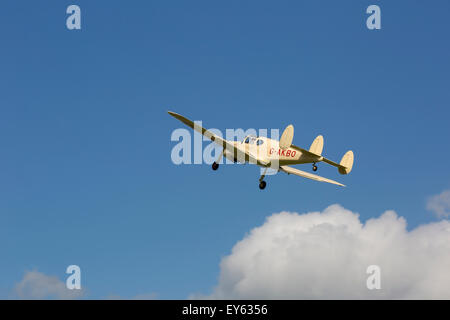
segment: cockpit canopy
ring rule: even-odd
[[[243,140],[243,143],[250,144],[254,144],[259,145],[258,146],[263,144],[264,142],[264,140],[258,137],[257,137],[250,135]]]

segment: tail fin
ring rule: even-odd
[[[322,135],[318,135],[320,136],[317,136],[311,145],[309,149],[310,152],[320,156],[321,155],[323,150],[324,140]]]
[[[351,172],[353,165],[354,159],[354,155],[352,151],[348,151],[342,158],[338,167],[339,173],[344,174],[348,174]]]
[[[287,149],[291,146],[293,138],[294,132],[294,128],[292,124],[286,127],[280,139],[279,144],[280,148],[283,150]]]

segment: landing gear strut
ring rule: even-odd
[[[217,162],[213,162],[212,167],[212,168],[214,171],[218,169],[219,168],[219,164],[221,160],[224,153],[225,149],[223,149],[219,156],[217,160]]]
[[[265,181],[263,180],[267,171],[267,168],[265,168],[264,172],[259,179],[259,187],[261,190],[265,189],[266,185],[267,185]]]
[[[313,164],[313,168],[312,166],[313,171],[317,171],[318,168],[314,162]]]

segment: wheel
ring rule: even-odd
[[[264,180],[260,182],[259,187],[261,190],[265,189],[266,185],[266,183]]]
[[[313,171],[317,171],[318,167],[315,165],[313,165],[313,169],[312,167]]]
[[[219,168],[219,164],[218,164],[215,162],[213,162],[212,167],[213,170],[217,170]]]

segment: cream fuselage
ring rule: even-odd
[[[263,166],[272,166],[277,163],[279,166],[293,164],[313,163],[318,160],[303,153],[299,149],[290,147],[284,150],[279,147],[279,141],[264,137],[253,137],[249,136],[242,141],[235,141],[233,142],[236,149],[236,153],[228,152],[227,149],[224,153],[225,157],[233,161],[254,163]]]

